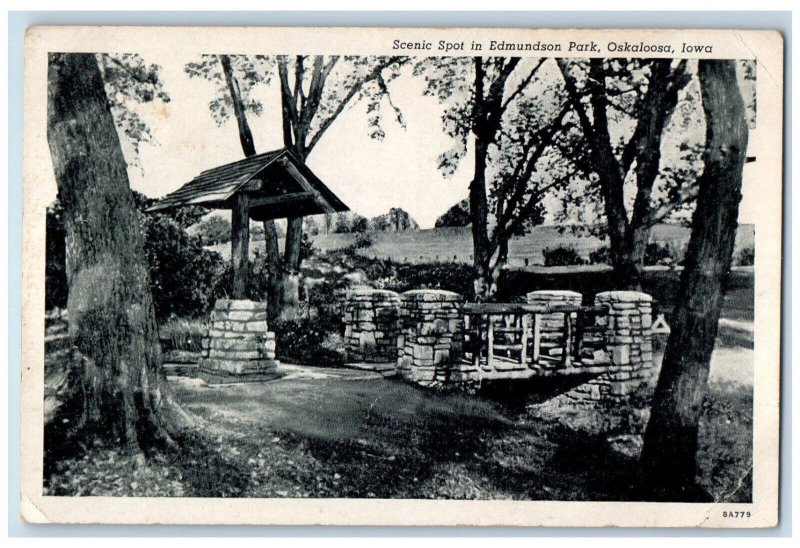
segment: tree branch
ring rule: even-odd
[[[520,84],[501,106],[501,110],[505,111],[514,98],[522,92],[525,87],[529,84],[538,70],[547,59],[548,58],[542,58],[529,74]]]
[[[351,100],[360,92],[367,83],[380,77],[383,70],[395,64],[401,66],[409,62],[411,58],[405,57],[391,57],[379,63],[360,81],[355,83],[348,91],[330,115],[325,119],[320,121],[318,129],[311,138],[306,149],[308,153],[313,149],[325,132],[335,120],[343,111]]]

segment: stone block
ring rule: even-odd
[[[413,356],[415,360],[420,359],[433,359],[434,350],[432,346],[428,345],[414,344],[413,349]]]
[[[447,364],[450,360],[450,353],[449,349],[447,350],[435,350],[433,359],[434,365]]]
[[[215,350],[236,351],[254,351],[260,348],[261,344],[256,338],[248,339],[233,339],[217,338],[211,341],[211,348]]]
[[[228,305],[228,309],[234,311],[247,311],[266,312],[267,308],[267,304],[263,302],[260,302],[248,300],[230,300]]]

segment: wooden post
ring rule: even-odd
[[[526,367],[527,363],[527,351],[529,334],[528,333],[529,326],[531,319],[529,314],[523,314],[519,316],[521,323],[522,330],[521,335],[521,345],[520,364]]]
[[[540,322],[540,315],[534,313],[532,317],[533,327],[533,346],[532,365],[536,365],[539,359],[540,355],[540,351],[541,335],[540,331],[541,327]]]
[[[237,299],[246,299],[246,292],[248,272],[249,236],[249,197],[243,193],[235,195],[232,211],[232,222],[231,257],[233,276],[233,291],[232,298]]]

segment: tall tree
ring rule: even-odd
[[[474,166],[469,189],[469,214],[473,241],[474,299],[481,301],[490,300],[496,291],[500,270],[507,258],[509,239],[542,220],[541,202],[546,193],[569,180],[576,172],[561,156],[555,144],[570,125],[568,104],[559,89],[547,82],[552,79],[540,74],[547,69],[546,59],[533,59],[523,63],[520,58],[427,58],[415,67],[415,74],[426,77],[426,92],[448,106],[443,115],[444,131],[454,139],[454,147],[440,156],[440,167],[445,174],[452,174],[468,152],[468,142],[472,141]]]
[[[193,422],[174,400],[161,365],[161,356],[142,238],[128,181],[127,169],[98,61],[94,54],[50,54],[48,70],[48,109],[47,136],[66,228],[69,331],[74,350],[71,367],[77,384],[73,391],[79,413],[78,427],[88,428],[130,449],[142,449],[155,442],[172,442],[172,434]]]
[[[236,118],[245,156],[255,152],[252,136],[247,119],[247,113],[260,114],[264,106],[250,93],[259,84],[269,84],[272,80],[272,72],[276,66],[280,84],[282,119],[282,134],[284,146],[304,162],[327,130],[349,105],[363,99],[368,101],[369,123],[372,138],[383,138],[381,123],[381,104],[387,100],[400,124],[404,122],[399,110],[391,103],[387,84],[399,74],[400,67],[409,61],[405,57],[303,56],[270,58],[262,56],[220,56],[206,55],[197,63],[189,63],[185,69],[190,76],[199,76],[218,83],[218,96],[210,104],[211,113],[219,123],[225,122],[232,108]],[[296,275],[299,269],[303,225],[302,218],[288,219],[284,251],[281,257],[278,248],[277,232],[265,225],[267,258],[276,283],[281,285],[281,305],[290,308],[298,302],[298,287]]]
[[[641,459],[646,482],[655,498],[685,500],[694,497],[699,422],[702,404],[706,394],[710,360],[714,345],[723,298],[721,285],[730,268],[735,238],[748,137],[747,112],[737,81],[735,61],[700,60],[697,66],[706,121],[706,143],[704,155],[704,170],[699,180],[699,189],[692,225],[692,230],[676,304],[672,317],[672,325],[654,397]]]
[[[582,140],[573,144],[569,154],[575,164],[589,177],[593,177],[603,203],[606,231],[610,244],[612,262],[618,282],[623,286],[638,286],[651,227],[672,210],[659,211],[653,204],[653,189],[661,170],[662,137],[680,98],[680,93],[691,80],[684,60],[658,59],[642,60],[593,58],[589,60],[559,60],[566,91],[579,120]],[[629,180],[635,183],[635,198],[629,209],[626,203],[626,184]],[[665,204],[673,208],[682,202],[676,196]],[[698,150],[688,147],[685,152],[697,154]]]

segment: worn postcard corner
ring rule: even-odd
[[[31,27],[25,43],[21,514],[30,523],[112,523],[692,527],[774,527],[778,519],[783,87],[783,36],[776,31],[658,29]]]

